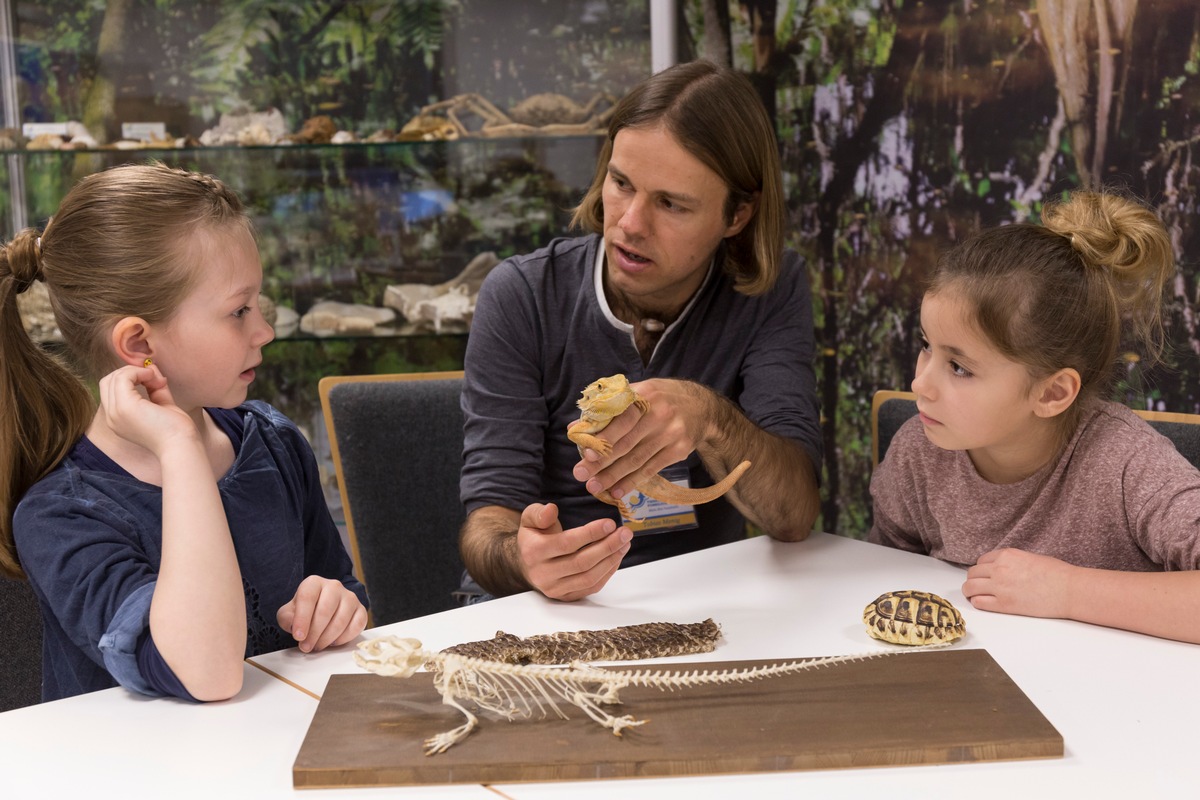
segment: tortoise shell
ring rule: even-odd
[[[961,614],[950,602],[935,594],[914,590],[901,590],[883,594],[864,608],[863,619],[870,636],[888,642],[906,645],[920,645],[949,643],[963,636],[966,630]]]

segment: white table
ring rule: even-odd
[[[679,798],[857,797],[1027,797],[1200,797],[1200,689],[1200,647],[1068,621],[1029,618],[975,611],[960,593],[965,571],[930,558],[827,534],[815,534],[804,543],[786,544],[760,538],[619,571],[599,595],[568,605],[528,593],[375,629],[366,635],[398,634],[420,639],[429,650],[493,636],[498,628],[522,636],[553,631],[603,628],[659,620],[693,623],[712,616],[722,626],[723,638],[715,652],[670,661],[778,659],[863,652],[889,648],[866,636],[860,619],[864,605],[886,590],[916,588],[940,594],[953,602],[965,616],[968,635],[959,646],[986,649],[1064,737],[1066,757],[1058,759],[705,777],[503,785],[492,787],[515,800],[630,797]],[[319,696],[330,674],[360,672],[348,651],[306,656],[293,649],[254,658],[255,662]]]
[[[0,713],[0,797],[10,800],[41,798],[77,798],[127,800],[131,798],[295,798],[290,769],[316,709],[318,701],[247,663],[243,691],[232,701],[199,705],[168,699],[142,698],[121,687]],[[380,796],[461,800],[497,799],[495,794],[477,785],[400,789],[335,790],[314,795],[322,800],[369,800]]]
[[[1065,738],[1066,756],[1059,759],[678,778],[376,789],[292,790],[291,768],[329,675],[358,672],[350,646],[307,656],[294,649],[252,658],[243,693],[235,701],[199,706],[168,700],[146,700],[117,689],[0,714],[0,793],[1,797],[59,796],[74,788],[95,797],[194,796],[368,798],[377,796],[530,800],[558,798],[621,798],[928,797],[1200,797],[1200,759],[1196,721],[1200,719],[1200,647],[1076,623],[975,612],[960,592],[964,571],[931,559],[830,535],[814,534],[806,543],[784,544],[760,538],[620,571],[600,595],[567,605],[528,593],[374,629],[365,636],[397,634],[419,638],[430,650],[491,636],[499,629],[522,635],[659,621],[695,622],[711,616],[722,625],[723,638],[715,652],[670,661],[779,659],[872,651],[888,647],[866,637],[860,620],[863,606],[883,591],[910,587],[935,592],[956,603],[966,618],[968,634],[961,647],[985,648]]]

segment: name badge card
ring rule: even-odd
[[[637,518],[631,519],[622,516],[622,524],[628,527],[636,535],[642,535],[697,528],[698,524],[694,507],[690,505],[678,505],[667,503],[646,496],[635,489],[624,497],[624,501]],[[684,488],[690,488],[687,465],[677,464],[663,470],[660,474],[669,481]]]

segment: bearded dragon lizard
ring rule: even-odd
[[[581,411],[580,419],[568,426],[567,437],[578,446],[581,457],[586,447],[604,456],[611,454],[612,448],[610,444],[597,436],[612,420],[632,405],[644,412],[649,410],[649,403],[635,392],[623,374],[617,374],[594,381],[585,388],[577,404]],[[712,501],[729,491],[751,465],[750,461],[743,461],[723,479],[710,487],[687,488],[676,485],[657,474],[639,480],[635,486],[642,494],[665,503],[684,505],[694,505]],[[606,491],[595,495],[601,501],[618,507],[624,517],[630,519],[636,518],[624,500],[612,499]]]

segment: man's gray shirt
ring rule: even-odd
[[[798,254],[785,252],[776,286],[765,295],[750,298],[737,292],[718,262],[683,314],[665,331],[648,364],[644,365],[635,345],[631,327],[614,319],[598,287],[596,268],[603,240],[599,234],[570,239],[556,239],[540,251],[506,259],[487,276],[479,295],[466,351],[463,408],[465,415],[464,465],[459,487],[467,513],[494,504],[519,511],[534,502],[555,502],[564,530],[604,517],[619,519],[616,509],[595,499],[571,473],[580,453],[566,435],[567,425],[580,416],[576,404],[584,387],[601,377],[623,372],[631,383],[651,378],[677,378],[697,382],[733,400],[753,423],[771,433],[795,441],[808,453],[819,476],[822,446],[814,371],[813,311],[807,272]],[[622,565],[627,566],[744,538],[745,520],[724,498],[696,507],[700,529],[637,535]],[[686,461],[692,487],[713,484],[695,452]]]

